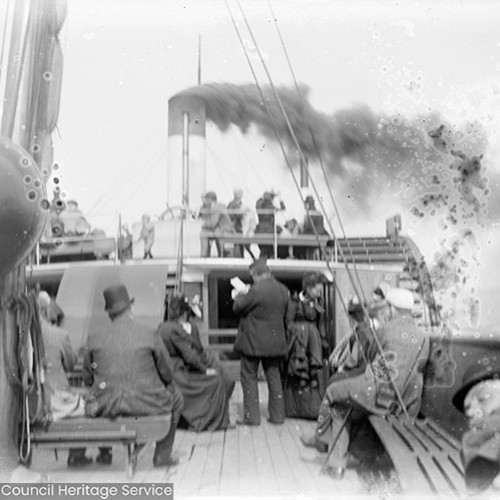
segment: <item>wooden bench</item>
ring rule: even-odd
[[[405,417],[399,418],[389,417],[385,418],[372,415],[369,419],[372,426],[378,435],[391,460],[399,479],[400,484],[403,494],[409,494],[453,496],[464,496],[466,492],[464,473],[460,458],[460,442],[443,430],[438,424],[427,418],[408,421]]]
[[[106,447],[121,444],[127,449],[126,473],[129,480],[133,477],[137,463],[138,455],[144,444],[164,438],[170,429],[171,415],[160,415],[158,416],[120,417],[115,419],[82,417],[83,418],[70,418],[51,423],[47,429],[32,429],[30,436],[32,446],[40,448],[73,448],[91,446]]]

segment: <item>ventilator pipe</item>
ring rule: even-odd
[[[11,271],[29,255],[42,234],[45,225],[50,204],[46,197],[45,180],[33,159],[25,149],[4,136],[0,136],[0,226],[2,233],[0,240],[0,280],[2,281],[7,273]]]

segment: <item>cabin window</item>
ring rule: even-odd
[[[234,329],[238,327],[238,319],[233,312],[233,301],[231,297],[231,293],[232,287],[230,281],[237,274],[233,273],[224,275],[214,274],[210,275],[209,280],[209,329]],[[239,276],[242,281],[246,283],[251,283],[251,278],[248,274]]]

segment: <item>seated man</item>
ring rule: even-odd
[[[71,344],[68,332],[57,325],[51,310],[52,302],[47,292],[41,290],[39,297],[40,318],[46,365],[45,378],[45,388],[50,410],[52,421],[57,421],[64,418],[84,416],[84,402],[83,397],[71,390],[66,373],[72,371],[77,360],[77,356]],[[67,465],[72,466],[75,459],[82,465],[92,462],[92,459],[85,456],[85,449],[82,453],[76,451],[70,452]]]
[[[63,224],[64,230],[64,235],[71,236],[81,236],[87,234],[90,229],[90,225],[79,208],[77,202],[73,200],[68,200],[66,207],[59,215],[59,221]]]
[[[345,470],[350,439],[350,430],[353,424],[359,422],[369,414],[388,415],[398,415],[403,412],[398,395],[399,394],[409,416],[416,417],[420,409],[423,385],[423,373],[429,352],[429,338],[416,324],[411,314],[414,303],[413,293],[408,290],[395,288],[388,291],[386,298],[391,310],[391,319],[376,332],[381,347],[381,351],[375,342],[367,342],[365,356],[369,364],[361,374],[356,371],[352,375],[333,380],[328,387],[320,409],[315,435],[301,437],[303,445],[314,447],[322,452],[337,439],[334,449],[330,451],[329,471],[334,478],[342,478]],[[375,333],[371,328],[370,333]]]
[[[470,429],[463,434],[462,441],[462,450],[461,455],[465,473],[465,479],[468,490],[472,493],[477,493],[492,486],[496,490],[500,490],[500,441],[498,437],[500,430],[500,366],[498,362],[483,364],[474,363],[464,373],[462,385],[453,398],[453,403],[459,411],[464,412],[468,419]]]
[[[66,373],[72,371],[77,361],[77,355],[74,351],[67,331],[58,327],[64,315],[62,309],[50,297],[46,291],[40,291],[39,296],[40,320],[46,361],[45,386],[52,421],[57,421],[66,418],[85,416],[84,398],[70,388]],[[69,467],[79,467],[92,463],[92,458],[85,456],[85,448],[74,448],[69,450],[67,463]]]
[[[135,323],[132,318],[132,303],[125,285],[114,285],[104,290],[105,308],[112,322],[105,331],[96,332],[90,335],[84,357],[83,376],[85,385],[91,388],[86,405],[86,415],[94,417],[143,416],[152,415],[172,414],[169,432],[166,437],[156,443],[153,463],[154,467],[171,466],[178,463],[171,455],[177,426],[182,408],[182,395],[173,383],[173,369],[170,357],[162,341],[156,332]],[[111,463],[110,449],[101,448],[97,461],[106,464]]]
[[[217,202],[217,197],[214,191],[208,191],[202,198],[202,207],[200,211],[200,217],[203,221],[202,225],[200,241],[201,241],[201,257],[210,257],[211,242],[215,241],[217,252],[219,257],[223,257],[223,247],[217,236],[221,235],[234,233],[235,231],[226,207],[222,204]]]

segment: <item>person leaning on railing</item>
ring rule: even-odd
[[[226,234],[230,234],[235,232],[233,225],[229,216],[227,208],[222,204],[217,201],[217,196],[215,192],[209,191],[202,196],[202,206],[200,210],[200,217],[202,221],[202,225],[200,238],[201,246],[201,257],[210,257],[211,242],[214,241],[216,245],[218,256],[224,257],[223,246],[218,237]]]
[[[306,214],[304,218],[301,234],[308,235],[329,236],[329,235],[324,226],[324,218],[321,212],[316,209],[315,201],[312,196],[307,196],[305,199],[305,204]],[[318,248],[311,247],[306,249],[306,259],[311,260],[320,260],[320,252]]]
[[[258,223],[255,229],[255,233],[266,233],[279,235],[282,231],[282,227],[276,225],[276,210],[286,210],[284,202],[280,198],[279,193],[275,193],[274,191],[266,191],[260,199],[256,203],[256,208],[258,216]],[[273,245],[259,245],[260,251],[261,252],[260,256],[266,258],[272,258],[274,255]]]
[[[227,206],[230,219],[231,219],[235,233],[245,236],[250,236],[255,229],[255,226],[253,214],[249,207],[244,206],[242,198],[243,198],[243,189],[233,189],[234,198]],[[234,257],[244,257],[244,251],[246,250],[254,260],[255,257],[250,248],[250,244],[234,244]]]

